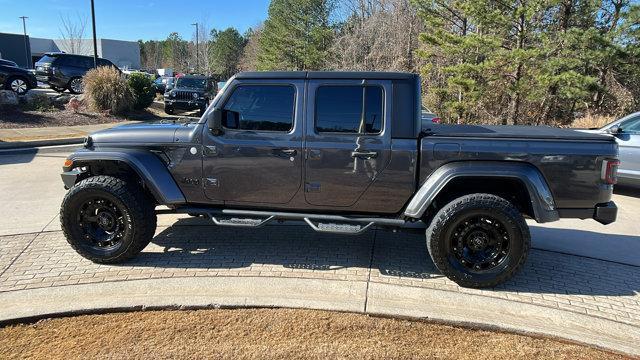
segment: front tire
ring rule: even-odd
[[[173,115],[174,113],[175,112],[173,107],[171,106],[165,105],[164,110],[166,114]]]
[[[62,229],[69,244],[82,256],[94,262],[107,264],[122,262],[135,256],[146,247],[151,240],[155,232],[157,219],[154,210],[154,204],[138,186],[128,183],[121,179],[109,176],[100,175],[83,180],[71,188],[64,198],[60,212],[60,218]]]
[[[29,87],[28,83],[26,79],[21,77],[12,77],[14,78],[10,78],[7,82],[6,88],[7,90],[11,90],[17,94],[18,95],[24,95],[28,92],[29,88]]]
[[[453,200],[438,211],[426,232],[426,239],[429,253],[436,267],[447,277],[461,286],[475,288],[494,287],[508,280],[520,270],[526,260],[530,247],[530,236],[529,229],[521,213],[508,201],[495,195],[478,193],[463,196]]]

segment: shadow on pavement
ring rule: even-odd
[[[623,185],[619,184],[614,186],[614,193],[616,194],[633,197],[637,197],[640,198],[640,187],[635,187],[628,185]]]
[[[0,153],[0,166],[5,165],[16,164],[29,163],[35,158],[38,153],[38,149],[32,148],[34,149],[29,149],[21,150],[17,152],[10,152]]]
[[[546,227],[538,226],[530,226],[533,248],[559,252],[609,261],[640,267],[640,235],[635,235],[612,234],[582,230]]]
[[[324,271],[352,268],[379,270],[381,278],[389,278],[391,283],[396,280],[411,280],[414,286],[429,286],[429,282],[437,281],[442,283],[443,277],[429,258],[423,235],[389,232],[378,230],[355,236],[341,236],[316,233],[304,226],[268,226],[258,229],[236,229],[211,226],[196,225],[192,226],[170,226],[154,238],[153,243],[164,248],[164,252],[143,252],[135,259],[125,264],[129,266],[179,268],[232,269],[245,268],[259,264],[279,265],[285,268]],[[548,251],[532,250],[523,270],[511,280],[493,290],[551,294],[581,294],[586,295],[633,296],[640,290],[640,268],[636,267]],[[175,224],[195,224],[188,219],[180,220]]]

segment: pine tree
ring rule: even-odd
[[[223,79],[228,79],[238,71],[239,61],[245,44],[245,40],[239,32],[234,28],[228,28],[222,31],[211,30],[211,43],[209,47],[209,60],[213,72],[219,75]]]
[[[314,70],[321,69],[325,63],[329,48],[331,44],[332,30],[329,25],[329,16],[331,8],[329,0],[272,0],[269,8],[268,17],[264,24],[264,28],[260,38],[260,45],[258,55],[258,70]]]

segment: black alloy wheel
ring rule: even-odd
[[[504,198],[492,194],[476,193],[459,197],[451,201],[440,209],[432,219],[426,233],[427,248],[435,266],[447,277],[463,287],[482,288],[496,286],[508,280],[520,270],[525,262],[530,248],[530,233],[524,218],[518,209]]]
[[[119,209],[114,203],[105,197],[101,196],[93,196],[86,199],[80,206],[77,216],[77,220],[82,232],[86,245],[91,247],[95,250],[113,250],[122,245],[122,239],[126,232],[124,213],[123,209]]]

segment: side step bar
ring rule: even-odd
[[[162,210],[155,211],[159,214],[172,213],[186,213],[194,215],[202,215],[210,218],[214,224],[221,226],[256,228],[260,227],[274,220],[284,221],[288,220],[303,221],[315,231],[325,233],[329,233],[351,235],[356,235],[361,234],[375,225],[404,228],[405,227],[424,227],[423,222],[409,222],[403,219],[371,217],[355,217],[335,215],[304,213],[262,211],[227,209],[217,209],[193,207],[184,207],[176,209]]]

